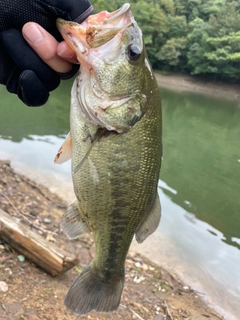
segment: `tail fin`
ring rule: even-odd
[[[123,288],[124,280],[124,271],[122,277],[113,278],[109,280],[103,279],[100,275],[95,272],[91,271],[91,265],[89,265],[82,273],[73,284],[69,290],[65,299],[65,303],[66,307],[76,314],[80,315],[84,315],[93,310],[100,312],[108,312],[113,311],[117,309],[119,305]]]

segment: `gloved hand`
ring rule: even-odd
[[[39,106],[44,104],[48,100],[49,92],[55,89],[59,84],[61,78],[69,78],[76,73],[78,66],[73,66],[73,70],[66,74],[60,74],[56,72],[44,63],[27,43],[24,39],[21,32],[23,25],[27,22],[32,21],[39,24],[56,38],[59,41],[63,40],[56,27],[56,19],[60,17],[66,20],[73,20],[80,23],[86,19],[93,9],[88,0],[0,0],[0,83],[6,85],[8,91],[12,93],[16,93],[21,100],[26,104],[30,106]]]

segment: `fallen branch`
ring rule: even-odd
[[[215,313],[212,312],[210,313],[221,320],[225,320],[224,319],[223,317],[218,315]]]
[[[167,301],[164,301],[166,312],[167,314],[165,315],[169,316],[170,319],[173,320],[172,314],[171,313],[166,302]]]
[[[133,309],[129,308],[130,310],[138,319],[143,320],[144,320],[140,315],[136,313]]]
[[[71,268],[78,263],[77,256],[66,252],[55,245],[49,242],[43,238],[39,235],[33,232],[28,228],[20,222],[16,223],[10,215],[0,209],[0,238],[10,245],[15,250],[20,253],[50,274],[55,276],[65,272]]]

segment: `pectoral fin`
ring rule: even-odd
[[[90,134],[86,139],[86,140],[88,143],[88,147],[86,149],[86,153],[77,166],[74,168],[73,173],[76,174],[77,172],[82,166],[89,155],[92,149],[99,140],[104,134],[105,131],[101,128],[99,128],[96,132],[94,136],[92,137]]]
[[[63,214],[60,224],[61,228],[70,240],[76,239],[84,234],[88,231],[88,228],[86,224],[82,219],[79,212],[78,206],[78,202],[77,201],[75,202],[69,206],[68,210]]]
[[[155,202],[152,208],[142,219],[137,227],[135,234],[136,242],[141,243],[151,234],[155,231],[159,224],[161,216],[161,207],[160,202],[158,194],[155,201]]]
[[[69,160],[72,156],[72,140],[70,132],[69,132],[67,136],[59,150],[54,160],[54,163],[59,164],[61,164]]]

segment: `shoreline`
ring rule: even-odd
[[[178,92],[187,92],[200,94],[202,95],[215,97],[219,98],[223,98],[227,100],[236,101],[240,100],[240,84],[220,83],[215,83],[208,80],[204,81],[192,76],[186,75],[168,75],[170,76],[163,75],[159,74],[161,73],[154,72],[158,85],[162,88],[169,89]]]
[[[79,257],[79,263],[67,272],[57,277],[53,277],[26,259],[22,261],[17,257],[19,253],[6,251],[4,241],[0,246],[0,266],[1,280],[7,289],[0,291],[0,297],[6,307],[0,310],[0,317],[9,317],[13,320],[17,320],[21,316],[27,319],[31,319],[42,320],[52,320],[53,313],[58,318],[65,320],[75,319],[74,315],[67,311],[63,303],[65,294],[75,279],[92,260],[95,252],[94,242],[91,234],[86,234],[83,238],[73,241],[69,241],[59,228],[60,218],[67,207],[63,199],[53,193],[46,187],[15,171],[10,165],[10,160],[0,160],[0,208],[13,219],[17,218],[20,223],[25,224],[28,228],[52,242],[57,246]],[[181,319],[186,318],[197,319],[208,318],[214,320],[225,319],[211,304],[203,300],[201,295],[169,271],[137,253],[130,250],[126,260],[126,270],[125,283],[120,305],[117,311],[107,314],[98,314],[94,312],[82,319],[104,320],[108,319],[115,320],[120,318],[129,319],[157,320],[162,319]]]

